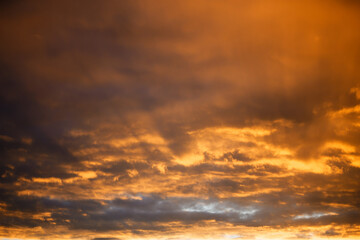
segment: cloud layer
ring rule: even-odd
[[[360,60],[360,33],[359,4],[353,1],[251,1],[247,2],[231,1],[95,1],[41,1],[37,2],[15,1],[0,4],[0,127],[0,237],[22,239],[83,239],[90,240],[145,239],[360,239],[360,77],[358,64]]]

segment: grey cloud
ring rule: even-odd
[[[119,238],[94,238],[91,240],[119,240]]]
[[[332,228],[331,228],[327,230],[321,235],[332,237],[333,236],[335,236],[342,235],[334,229]]]
[[[11,211],[34,212],[43,212],[52,211],[51,216],[57,224],[64,225],[72,229],[84,229],[96,231],[102,231],[122,229],[163,229],[162,224],[171,221],[181,221],[186,225],[211,219],[221,222],[228,222],[236,225],[255,226],[278,226],[319,225],[336,223],[341,224],[357,224],[360,212],[358,208],[348,209],[342,209],[321,205],[313,204],[317,201],[323,202],[314,198],[302,197],[290,192],[281,192],[279,193],[259,194],[247,197],[222,199],[216,198],[205,199],[191,198],[166,198],[154,195],[150,196],[138,195],[142,199],[116,199],[109,201],[102,200],[102,204],[95,200],[65,200],[9,195],[5,195],[1,198],[9,205],[6,210]],[[42,221],[28,220],[35,226],[46,226],[48,219]],[[20,225],[28,221],[8,218],[9,224]],[[128,220],[140,223],[140,225],[128,225]],[[328,212],[335,212],[337,215],[329,215]],[[7,216],[3,216],[6,222]]]
[[[280,173],[284,170],[280,167],[274,165],[268,164],[251,164],[232,166],[226,166],[218,164],[207,162],[196,164],[190,166],[186,166],[178,164],[174,165],[170,165],[167,169],[171,172],[185,172],[188,174],[201,174],[207,172],[214,172],[230,174],[244,173],[251,175],[256,175],[260,176],[275,173]]]

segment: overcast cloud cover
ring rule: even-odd
[[[181,239],[360,239],[360,3],[351,0],[307,1],[257,0],[251,1],[155,0],[25,1],[19,0],[0,2],[0,239],[76,239],[80,240]]]

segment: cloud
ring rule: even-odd
[[[141,238],[172,239],[193,239],[209,237],[240,236],[244,239],[268,237],[272,230],[279,232],[271,238],[352,237],[359,235],[359,149],[360,129],[358,51],[360,35],[357,4],[352,1],[305,1],[301,3],[280,0],[243,2],[173,1],[110,1],[66,1],[61,4],[51,1],[33,3],[17,1],[0,4],[0,77],[0,213],[0,237],[75,239],[85,235],[92,239],[128,239]]]
[[[95,238],[92,240],[118,240],[118,238]]]
[[[340,233],[336,232],[336,230],[332,228],[331,228],[327,230],[323,233],[323,235],[327,236],[331,236],[329,237],[334,236],[342,235]]]

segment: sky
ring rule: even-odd
[[[353,0],[254,0],[250,1],[224,0],[148,0],[32,1],[0,1],[0,239],[5,240],[133,240],[204,240],[239,239],[244,240],[293,239],[360,239],[360,3]]]

